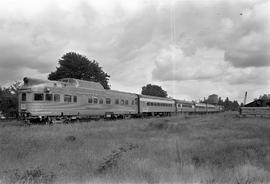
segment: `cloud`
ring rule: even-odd
[[[219,1],[196,3],[193,1],[183,3],[183,1],[176,1],[174,9],[175,13],[173,16],[175,17],[175,28],[176,32],[174,36],[174,41],[183,51],[184,55],[189,56],[194,55],[197,49],[204,48],[214,48],[226,51],[225,52],[225,60],[236,67],[248,67],[252,66],[256,67],[269,66],[270,64],[269,59],[270,43],[267,38],[270,36],[270,15],[269,11],[270,7],[270,1]],[[170,22],[170,19],[166,19],[165,14],[170,15],[170,8],[169,6],[163,11],[165,15],[159,18],[165,22]],[[168,33],[170,30],[158,27]]]
[[[257,88],[259,86],[264,86],[263,88],[267,89],[267,85],[269,85],[270,83],[270,81],[268,80],[270,77],[270,72],[269,74],[270,68],[270,67],[259,68],[255,67],[245,68],[237,68],[231,67],[229,68],[228,68],[225,76],[224,77],[224,81],[228,82],[227,83],[235,86],[236,85],[249,85],[253,87],[253,88]]]
[[[197,50],[195,54],[191,56],[185,56],[183,50],[172,45],[168,49],[164,49],[160,51],[160,53],[157,57],[155,63],[156,67],[153,71],[153,78],[157,80],[163,81],[178,80],[176,81],[193,80],[215,80],[221,76],[224,72],[224,68],[227,64],[223,60],[223,52],[219,50],[213,49],[203,49]]]

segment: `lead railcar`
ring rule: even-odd
[[[33,122],[37,121],[40,122],[45,122],[49,120],[47,119],[54,120],[62,117],[66,117],[74,119],[80,118],[103,117],[134,116],[138,114],[138,107],[137,102],[138,98],[136,94],[104,89],[102,85],[98,83],[69,78],[66,78],[59,81],[40,80],[38,79],[24,78],[24,83],[19,92],[19,115],[28,119]]]

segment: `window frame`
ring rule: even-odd
[[[73,95],[73,102],[76,103],[77,103],[77,101],[78,99],[76,95]]]
[[[45,101],[53,101],[53,94],[49,93],[45,93]],[[50,97],[50,98],[47,97],[51,96]]]
[[[53,94],[53,101],[56,102],[60,102],[61,100],[61,95],[59,94]],[[59,97],[59,98],[58,99],[58,97]]]
[[[21,101],[25,102],[26,100],[27,102],[27,94],[26,93],[22,93],[21,96]]]
[[[44,101],[44,93],[34,93],[34,101]],[[41,95],[42,97],[42,99],[36,99],[37,95]]]
[[[64,102],[67,103],[72,103],[72,95],[65,94],[64,97]],[[66,99],[70,99],[67,101],[66,100]],[[68,97],[69,98],[67,98],[67,97]]]
[[[106,98],[105,100],[105,104],[110,105],[111,103],[111,98]]]
[[[122,98],[120,101],[120,105],[124,105],[124,100]]]

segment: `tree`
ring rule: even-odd
[[[259,99],[264,100],[269,100],[270,98],[270,94],[263,94],[265,95],[260,95]]]
[[[57,67],[55,72],[51,72],[48,77],[49,80],[58,80],[64,78],[72,78],[90,81],[99,82],[106,89],[110,89],[108,82],[110,76],[101,69],[103,68],[99,66],[99,64],[95,60],[91,61],[85,56],[83,56],[74,52],[69,52],[62,56],[62,58],[58,61],[59,67]]]
[[[142,91],[141,94],[146,95],[154,96],[163,97],[167,97],[167,92],[160,87],[162,86],[148,84],[147,85],[142,87]]]
[[[17,115],[18,109],[18,90],[21,84],[21,83],[16,81],[16,82],[9,87],[7,88],[1,88],[0,86],[0,111],[1,111],[6,115],[11,117],[15,117]]]

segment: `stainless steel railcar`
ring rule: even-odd
[[[179,113],[190,113],[188,114],[197,113],[210,113],[221,112],[225,109],[222,106],[218,105],[209,104],[203,103],[197,103],[193,101],[177,100],[175,100],[176,106],[176,112]]]
[[[98,83],[74,79],[63,79],[60,81],[53,81],[24,78],[24,84],[19,91],[19,114],[23,117],[28,117],[28,119],[41,119],[63,117],[70,117],[74,118],[83,117],[106,117],[115,116],[113,117],[129,115],[130,116],[138,114],[138,97],[136,94],[111,90],[106,90]]]
[[[138,105],[141,114],[147,116],[154,116],[158,115],[162,116],[166,115],[170,115],[176,112],[175,102],[173,99],[167,98],[158,97],[152,96],[142,95],[138,95],[139,103],[139,107]]]
[[[176,105],[176,109],[178,113],[194,113],[195,111],[195,102],[182,100],[175,100]]]

